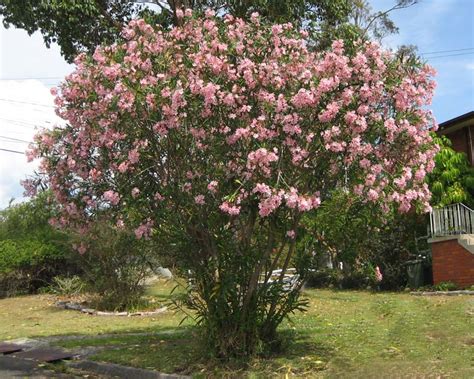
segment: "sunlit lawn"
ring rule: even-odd
[[[54,298],[47,296],[30,296],[0,300],[0,340],[57,335],[86,335],[84,339],[55,342],[63,347],[104,346],[92,359],[154,369],[168,373],[178,373],[206,377],[283,377],[287,376],[306,377],[378,378],[429,377],[474,378],[474,297],[417,297],[404,293],[380,293],[322,290],[306,290],[311,305],[308,312],[296,314],[291,321],[282,325],[281,332],[287,341],[286,350],[273,356],[256,358],[249,362],[221,362],[207,359],[205,350],[200,343],[198,331],[189,321],[178,327],[183,315],[170,312],[156,316],[131,318],[91,316],[54,307]],[[163,283],[152,291],[159,301],[165,301],[172,285]],[[98,338],[97,334],[113,333],[116,335]],[[151,333],[148,335],[134,335],[129,333]]]

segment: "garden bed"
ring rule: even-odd
[[[125,311],[121,312],[113,311],[101,311],[91,308],[86,305],[81,304],[76,302],[66,301],[58,301],[55,305],[63,309],[80,311],[80,312],[92,315],[103,316],[123,316],[127,317],[144,316],[154,316],[162,313],[167,311],[167,306],[161,307],[151,311],[139,311],[131,312]]]
[[[411,295],[420,296],[449,296],[470,295],[474,295],[474,290],[454,290],[452,291],[414,291],[410,292]]]

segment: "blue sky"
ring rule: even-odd
[[[427,53],[449,51],[445,53],[423,55],[438,72],[436,79],[438,84],[432,108],[439,123],[458,116],[474,109],[474,28],[473,24],[474,12],[474,0],[421,0],[415,6],[392,13],[392,18],[400,30],[399,34],[387,37],[383,42],[384,47],[393,48],[405,44],[417,45],[420,53]],[[49,93],[49,88],[56,85],[64,75],[73,70],[73,66],[66,63],[61,57],[57,45],[48,50],[44,45],[41,36],[37,33],[31,36],[22,30],[11,28],[7,30],[0,26],[0,149],[20,151],[25,150],[37,127],[48,127],[59,122],[54,113],[52,97]],[[0,150],[0,209],[6,206],[11,198],[21,199],[23,190],[18,182],[34,171],[37,165],[27,163],[24,155]],[[370,0],[374,10],[386,10],[394,4],[394,0]],[[471,49],[460,51],[450,50]],[[18,79],[33,78],[28,80]]]
[[[419,53],[426,53],[465,49],[471,48],[471,50],[457,51],[435,54],[424,54],[423,56],[438,72],[436,79],[438,84],[432,107],[438,122],[442,122],[470,111],[474,110],[474,0],[420,0],[420,3],[409,8],[396,11],[391,16],[400,30],[399,34],[387,37],[382,43],[389,47],[396,47],[403,44],[410,44],[417,45]],[[391,0],[372,0],[371,4],[375,10],[384,10],[390,8]]]

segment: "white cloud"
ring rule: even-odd
[[[46,48],[41,35],[37,32],[30,36],[23,30],[12,27],[6,29],[0,26],[0,137],[0,148],[24,152],[29,144],[22,141],[32,141],[35,129],[49,127],[61,121],[54,113],[53,98],[49,91],[50,87],[58,84],[61,78],[73,70],[73,66],[66,63],[60,54],[59,46],[53,44],[50,49]],[[23,190],[19,182],[37,168],[37,162],[27,163],[25,155],[0,150],[0,209],[6,206],[12,197],[21,202]],[[41,80],[15,80],[24,78],[41,78]]]
[[[468,70],[474,70],[474,63],[469,63],[465,65],[465,68]]]
[[[17,151],[24,152],[28,146],[28,142],[32,141],[34,133],[41,128],[48,128],[62,121],[54,113],[53,97],[50,93],[48,86],[37,80],[27,80],[25,81],[0,81],[0,148]],[[37,167],[37,162],[27,163],[26,156],[19,154],[0,150],[0,209],[8,205],[9,200],[13,197],[21,201],[23,190],[20,184],[20,180],[24,179],[27,175],[31,175]]]

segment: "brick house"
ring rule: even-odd
[[[469,161],[473,166],[474,162],[474,111],[472,111],[447,121],[440,124],[437,133],[439,135],[445,135],[450,141],[451,139],[453,149],[459,152],[464,152],[467,156]]]
[[[459,287],[464,288],[474,285],[474,211],[462,204],[455,204],[442,208],[434,209],[430,216],[430,237],[433,267],[433,280],[434,284],[447,281],[456,283]],[[474,110],[465,114],[447,121],[439,125],[438,134],[444,135],[451,140],[453,149],[466,154],[470,163],[474,166]]]

